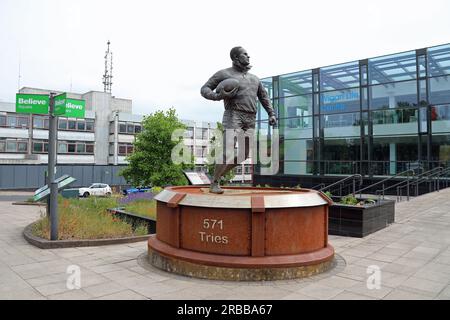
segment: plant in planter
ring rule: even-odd
[[[343,197],[342,198],[340,202],[341,204],[350,205],[357,205],[358,203],[358,199],[357,199],[352,195],[348,195]]]
[[[358,199],[351,194],[341,198],[339,202],[336,201],[330,208],[329,213],[329,234],[342,236],[363,237],[382,229],[395,221],[395,201],[391,200],[386,200],[378,201],[374,199]]]

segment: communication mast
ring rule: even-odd
[[[104,92],[111,93],[112,91],[112,82],[113,74],[112,76],[113,66],[113,54],[110,50],[110,42],[108,39],[107,46],[108,44],[107,50],[105,54],[105,72],[103,76],[103,78]]]

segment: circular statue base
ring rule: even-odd
[[[149,261],[153,266],[172,273],[207,279],[244,281],[255,280],[277,280],[307,277],[327,271],[334,265],[334,248],[328,244],[328,208],[332,201],[323,194],[313,190],[297,189],[245,188],[226,188],[223,195],[210,194],[207,188],[193,187],[172,187],[166,189],[156,197],[157,203],[157,234],[149,238],[148,247]]]

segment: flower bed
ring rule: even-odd
[[[123,220],[108,213],[107,209],[111,207],[115,207],[117,203],[116,199],[110,198],[67,199],[60,198],[58,202],[59,210],[58,209],[59,217],[59,240],[75,240],[121,238],[125,237],[142,236],[147,234],[147,225],[133,225]],[[34,224],[31,229],[34,236],[49,240],[50,238],[50,223],[48,218],[43,211],[43,216]]]

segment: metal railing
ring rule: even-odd
[[[320,183],[320,184],[313,187],[310,189],[316,190],[320,190],[320,189],[325,187],[327,185],[324,183]]]
[[[402,190],[407,187],[407,201],[411,200],[410,199],[409,195],[410,193],[410,187],[414,187],[415,191],[415,195],[418,196],[419,194],[419,185],[424,182],[429,182],[429,192],[432,192],[432,190],[440,192],[441,186],[441,177],[442,175],[450,173],[450,167],[446,168],[438,167],[441,169],[436,172],[432,172],[422,177],[418,177],[412,184],[408,185],[401,185],[397,187],[397,201],[403,201],[403,194]],[[444,183],[445,181],[445,188],[449,187],[449,177],[446,177]],[[434,184],[434,189],[431,188]],[[432,171],[434,170],[429,170]]]
[[[395,188],[397,188],[397,200],[398,198],[398,192],[399,188],[403,185],[407,187],[407,197],[409,202],[410,194],[410,185],[414,183],[414,182],[409,181],[412,179],[409,175],[406,181],[402,181],[393,185],[386,187],[376,191],[376,194],[380,200],[382,194],[382,199],[384,199],[386,191]],[[442,167],[438,167],[432,169],[413,176],[413,177],[416,181],[421,178],[430,176],[431,175],[436,173],[443,169]]]
[[[324,187],[319,190],[319,191],[324,192],[327,190],[332,190],[331,188],[336,187],[334,186],[339,186],[339,196],[342,196],[342,190],[344,189],[346,181],[351,181],[352,185],[352,192],[353,196],[355,195],[356,185],[356,181],[359,180],[359,186],[363,185],[362,184],[362,176],[359,174],[356,174],[349,176],[338,181],[330,185]]]
[[[412,173],[413,176],[415,174],[415,170],[413,169],[408,169],[408,170],[401,172],[395,175],[388,178],[382,180],[357,191],[355,192],[360,194],[360,197],[362,197],[362,192],[368,190],[369,190],[376,186],[381,184],[382,185],[382,189],[380,190],[384,190],[386,188],[384,187],[386,182],[399,177],[404,176],[407,174],[407,179],[409,179]],[[384,196],[384,191],[383,193],[383,198]]]

